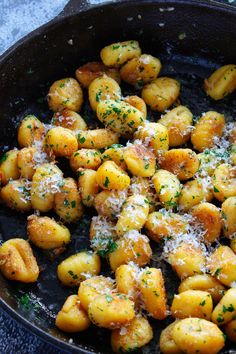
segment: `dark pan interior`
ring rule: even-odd
[[[144,53],[149,53],[160,58],[163,63],[162,75],[168,75],[181,80],[181,103],[188,106],[196,117],[208,110],[214,110],[224,113],[229,120],[235,119],[236,111],[236,93],[220,102],[214,102],[205,95],[202,89],[203,79],[222,63],[236,63],[236,10],[220,5],[216,6],[199,1],[122,1],[89,10],[80,14],[75,14],[53,22],[36,31],[2,58],[0,64],[0,96],[1,152],[5,151],[17,145],[16,140],[17,125],[27,113],[33,113],[46,123],[51,119],[52,113],[48,110],[45,96],[51,83],[57,79],[72,75],[78,66],[90,60],[99,60],[99,50],[105,45],[119,40],[132,39],[139,40]],[[71,352],[92,352],[106,354],[111,353],[109,342],[109,331],[93,328],[79,335],[68,336],[57,330],[54,325],[54,318],[67,296],[72,293],[76,293],[77,289],[67,289],[60,284],[56,276],[56,267],[61,260],[78,251],[89,247],[88,235],[89,223],[92,214],[91,210],[87,210],[84,218],[76,225],[69,225],[73,240],[66,252],[53,261],[49,253],[33,248],[42,271],[37,284],[27,285],[7,281],[0,276],[0,293],[3,308],[29,326],[34,331],[52,343]],[[13,237],[27,238],[26,229],[26,215],[16,213],[0,205],[0,239],[3,241]],[[177,278],[168,265],[159,261],[160,246],[152,244],[154,255],[151,266],[161,267],[164,273],[166,285],[171,299],[178,284]],[[152,321],[155,332],[155,338],[148,346],[142,349],[142,353],[158,353],[158,337],[161,330],[170,320],[164,322]],[[94,128],[98,124],[92,111],[85,105],[81,114]],[[224,353],[234,352],[232,343],[227,343]],[[157,120],[160,114],[149,112],[149,118]],[[104,274],[109,274],[108,268],[104,259]],[[123,86],[123,93],[129,93],[131,88]],[[73,343],[68,343],[69,338],[73,338]],[[66,161],[62,162],[66,167]]]

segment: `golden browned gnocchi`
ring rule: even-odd
[[[230,247],[226,246],[220,245],[210,256],[208,259],[208,265],[211,275],[215,277],[223,284],[230,287],[235,282],[236,278],[236,256]]]
[[[155,156],[152,151],[151,151],[144,146],[137,144],[136,146],[135,144],[125,148],[124,155],[124,160],[126,164],[129,171],[135,176],[146,177],[150,177],[154,175],[156,167],[156,160]]]
[[[193,121],[193,115],[190,110],[186,107],[181,105],[161,116],[161,118],[158,122],[163,125],[167,127],[168,131],[169,139],[169,143],[170,147],[175,147],[183,145],[190,139]]]
[[[49,108],[55,112],[61,111],[66,108],[70,110],[79,112],[81,108],[83,101],[83,93],[81,88],[78,82],[73,78],[66,78],[59,80],[55,81],[51,86],[49,90],[48,97],[48,102]]]
[[[135,317],[134,302],[129,299],[126,295],[117,293],[115,294],[106,294],[97,296],[89,305],[88,312],[89,317],[91,321],[95,324],[100,327],[111,329],[118,328],[129,325],[134,318]]]
[[[115,271],[119,266],[123,264],[127,264],[132,261],[139,266],[143,266],[147,264],[150,260],[152,253],[151,246],[150,248],[149,240],[146,236],[141,234],[136,230],[131,230],[123,236],[116,241],[116,248],[113,252],[109,254],[109,262],[112,270]]]
[[[145,120],[147,116],[147,109],[146,104],[143,99],[138,96],[134,95],[132,96],[127,96],[123,98],[124,101],[128,103],[132,106],[139,110],[142,113]]]
[[[120,77],[119,70],[116,68],[109,68],[105,66],[102,62],[88,62],[80,67],[76,70],[75,75],[77,79],[83,87],[88,88],[91,83],[97,78],[106,75],[117,81],[118,84],[120,84]]]
[[[72,154],[78,150],[78,143],[76,138],[73,134],[71,130],[59,126],[51,129],[47,132],[44,143],[45,148],[48,152],[48,153],[59,157],[63,156],[64,157],[70,158]]]
[[[171,265],[176,272],[180,279],[183,279],[196,274],[201,274],[205,272],[206,263],[206,259],[203,252],[201,248],[197,246],[183,242],[182,244],[170,252],[168,256],[168,260]]]
[[[173,173],[177,176],[179,180],[186,180],[192,178],[196,173],[199,167],[199,161],[197,155],[193,150],[186,148],[181,148],[177,149],[172,149],[168,151],[165,152],[159,159],[159,164],[161,168]]]
[[[122,236],[128,231],[133,230],[141,230],[147,220],[149,212],[149,205],[148,201],[144,195],[135,194],[127,198],[118,217],[118,220],[116,226],[116,231],[117,235]]]
[[[27,115],[22,121],[18,129],[18,135],[17,140],[18,138],[18,144],[22,147],[32,146],[35,142],[40,141],[41,141],[44,136],[46,132],[45,126],[43,124],[38,118],[33,115]]]
[[[137,131],[133,134],[135,139],[139,139],[144,143],[150,147],[157,156],[161,154],[169,149],[169,138],[168,131],[166,127],[158,123],[148,122],[149,121],[144,121],[142,125],[138,127]]]
[[[79,189],[82,201],[85,206],[89,207],[93,206],[95,198],[99,191],[99,186],[97,182],[97,175],[96,171],[89,169],[85,169],[81,171],[80,170],[79,183]]]
[[[111,99],[116,100],[117,100],[121,98],[121,90],[119,85],[115,80],[105,75],[103,76],[93,80],[88,89],[89,100],[91,107],[95,112],[99,103],[100,102]]]
[[[192,208],[191,212],[197,223],[200,223],[204,230],[204,236],[203,234],[204,242],[207,243],[211,243],[216,241],[220,236],[222,225],[222,221],[221,214],[218,208],[213,204],[205,202],[202,202]]]
[[[164,284],[164,280],[160,269],[146,267],[141,274],[139,286],[142,300],[146,309],[152,317],[159,320],[163,320],[167,315],[167,301],[165,288]]]
[[[78,296],[82,306],[87,312],[90,304],[97,296],[102,295],[109,295],[116,292],[115,289],[115,283],[113,279],[101,275],[99,276],[92,276],[92,277],[85,280],[80,283],[78,291]]]
[[[181,293],[188,290],[199,290],[208,292],[212,297],[212,298],[215,303],[219,302],[223,295],[224,295],[226,288],[216,279],[210,275],[208,274],[197,274],[183,280],[180,285],[178,289],[179,293]]]
[[[80,149],[72,154],[70,158],[70,166],[73,171],[77,173],[79,173],[80,169],[92,169],[97,170],[97,168],[101,165],[102,161],[101,159],[101,155],[99,151],[95,149]]]
[[[164,330],[162,330],[160,337],[160,349],[163,354],[181,354],[183,353],[179,348],[173,339],[173,329],[176,324],[179,320],[176,320],[176,321],[167,326]]]
[[[127,188],[130,184],[130,178],[127,173],[124,172],[115,162],[111,161],[105,161],[98,169],[96,175],[96,179],[97,183],[102,189],[115,190],[123,190]]]
[[[70,241],[70,231],[65,226],[61,225],[54,220],[46,216],[42,217],[38,217],[37,215],[32,215],[28,217],[28,223],[27,228],[28,234],[30,241],[40,248],[45,249],[52,249],[61,247],[65,247]]]
[[[236,343],[236,319],[233,320],[229,322],[224,326],[224,330],[229,339],[233,342]]]
[[[77,113],[73,111],[68,109],[64,109],[64,110],[60,112],[56,112],[53,116],[52,121],[51,120],[52,125],[59,126],[69,129],[73,131],[82,130],[87,130],[87,125],[84,119]]]
[[[95,130],[79,131],[77,135],[78,145],[79,148],[96,149],[101,149],[106,148],[114,144],[118,144],[119,138],[118,134],[108,129],[93,129]]]
[[[146,104],[150,106],[152,110],[162,112],[169,108],[177,99],[180,93],[180,83],[172,78],[166,77],[160,77],[145,85],[142,91],[142,97],[146,103]]]
[[[3,243],[0,247],[0,270],[5,277],[11,280],[22,281],[20,282],[29,283],[37,281],[39,273],[39,268],[36,259],[33,254],[32,250],[28,242],[23,239],[19,238],[13,238]]]
[[[91,251],[82,251],[78,253],[73,255],[72,255],[61,262],[58,266],[57,270],[57,274],[59,279],[64,285],[69,286],[77,286],[80,282],[84,280],[88,277],[89,278],[94,275],[99,275],[101,267],[100,257],[96,254]]]
[[[223,202],[221,208],[222,212],[222,216],[224,223],[223,232],[225,237],[234,237],[232,236],[236,235],[236,196],[234,197],[230,197]]]
[[[216,354],[224,347],[224,343],[225,339],[222,331],[213,323],[204,319],[194,318],[187,318],[177,322],[173,328],[172,336],[174,341],[179,349],[183,352],[187,354],[199,353],[206,354],[210,353],[212,354]]]
[[[137,269],[133,265],[125,264],[118,267],[115,272],[116,283],[118,292],[121,293],[125,294],[132,300],[136,302],[138,300],[139,294],[138,273]]]
[[[0,165],[1,181],[2,185],[3,185],[7,184],[10,180],[15,180],[19,178],[20,176],[19,170],[18,169],[17,162],[18,150],[16,149],[6,152],[1,158]]]
[[[73,333],[79,332],[87,329],[90,325],[90,321],[87,314],[80,304],[80,301],[77,295],[70,295],[66,300],[62,308],[57,315],[56,320],[56,326],[60,329],[64,331],[64,332]]]
[[[213,302],[210,293],[200,290],[186,290],[177,295],[175,295],[171,306],[172,317],[180,319],[191,317],[202,318],[206,319],[210,321],[213,308]]]
[[[111,148],[106,149],[102,155],[101,156],[103,162],[108,160],[112,160],[113,161],[120,167],[124,170],[128,169],[127,168],[124,158],[124,154],[125,148],[120,144],[115,144],[110,147]]]
[[[125,190],[121,191],[111,190],[104,190],[97,194],[94,200],[94,206],[98,213],[100,215],[113,219],[117,217],[121,210],[122,206],[126,200],[127,196],[127,191]]]
[[[236,288],[232,288],[226,291],[226,292],[220,301],[216,306],[213,311],[212,316],[212,321],[218,325],[219,326],[227,323],[234,319],[235,319],[236,313]]]
[[[81,198],[75,180],[69,177],[64,179],[64,183],[60,190],[60,192],[55,193],[54,204],[54,208],[56,212],[64,221],[69,223],[78,221],[81,217],[83,213],[83,208],[81,202]]]
[[[111,344],[112,348],[115,353],[120,353],[129,352],[135,350],[142,347],[150,342],[153,337],[153,331],[148,321],[145,317],[136,316],[127,327],[119,329],[112,330],[111,340]]]
[[[124,101],[112,99],[107,99],[99,102],[97,106],[97,111],[96,109],[98,119],[108,128],[117,133],[125,136],[129,136],[134,133],[135,130],[144,122],[145,118],[142,112],[128,103]]]
[[[164,237],[169,238],[175,238],[179,234],[183,234],[187,232],[188,224],[184,217],[178,214],[172,213],[170,210],[169,212],[164,209],[157,212],[150,213],[144,226],[148,232],[148,236],[157,242],[160,242]]]
[[[225,163],[220,165],[216,168],[212,177],[213,191],[214,197],[220,201],[222,202],[227,198],[236,196],[236,169],[230,165]]]
[[[40,154],[42,157],[42,152],[35,147],[27,147],[20,150],[19,151],[17,155],[17,166],[21,177],[30,180],[32,180],[33,175],[35,171],[37,164],[37,157],[41,158],[40,157]]]
[[[31,208],[31,200],[30,193],[31,185],[29,181],[24,179],[19,179],[21,180],[15,180],[9,181],[9,183],[2,188],[0,194],[2,201],[10,208],[20,211],[26,212],[30,210]]]
[[[208,148],[208,149],[213,147],[216,138],[222,136],[225,123],[225,119],[223,115],[214,111],[209,111],[204,114],[198,121],[195,126],[191,134],[191,141],[194,147],[197,151],[201,152]]]
[[[141,50],[137,41],[133,40],[132,40],[127,41],[114,43],[103,48],[100,53],[101,58],[104,64],[109,67],[118,67],[120,66],[129,60],[130,60],[141,55]]]
[[[120,71],[121,79],[129,84],[139,87],[152,81],[157,78],[160,72],[161,68],[161,63],[159,59],[152,56],[148,54],[143,54],[139,57],[133,58],[123,65]]]
[[[203,201],[209,202],[213,199],[213,195],[211,186],[208,182],[207,180],[202,179],[198,178],[187,182],[183,185],[179,199],[179,209],[186,212],[196,205],[200,204]]]
[[[210,77],[204,81],[204,87],[206,92],[209,96],[215,100],[219,100],[224,98],[231,93],[236,89],[236,65],[232,64],[228,64],[230,65],[226,65],[222,66],[212,73]]]
[[[177,177],[172,173],[163,169],[159,169],[155,174],[152,179],[156,191],[160,201],[163,206],[167,209],[172,208],[177,206],[177,205],[181,190],[181,185]]]

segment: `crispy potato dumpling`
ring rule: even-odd
[[[70,256],[62,261],[58,266],[57,270],[57,274],[59,279],[64,285],[69,286],[78,286],[80,282],[84,280],[88,277],[94,276],[99,274],[101,269],[101,264],[99,256],[91,251],[82,251]]]
[[[19,238],[13,238],[3,243],[0,247],[0,270],[5,277],[12,280],[20,281],[26,283],[36,282],[39,274],[39,270],[36,259],[33,254],[32,250],[28,242],[23,239]]]
[[[61,225],[54,220],[46,216],[40,217],[34,215],[28,216],[28,222],[27,229],[30,241],[38,247],[46,250],[51,249],[62,247],[70,242],[70,232],[65,226]]]
[[[197,274],[190,277],[189,277],[182,281],[178,289],[179,293],[181,293],[188,290],[200,290],[208,292],[212,297],[212,298],[215,303],[219,302],[222,297],[223,296],[226,289],[219,281],[210,275],[208,274]]]
[[[83,93],[81,88],[78,82],[73,78],[66,78],[59,80],[55,81],[51,86],[49,90],[48,97],[48,102],[49,108],[55,112],[61,111],[66,108],[67,109],[78,112],[80,111],[83,101]]]
[[[65,157],[69,158],[72,154],[78,150],[78,145],[76,137],[73,134],[71,130],[61,127],[58,126],[49,130],[46,135],[44,144],[45,148],[49,153],[59,157]]]
[[[197,155],[193,150],[186,148],[184,149],[180,148],[178,149],[172,149],[168,151],[167,151],[160,157],[159,162],[160,167],[176,175],[181,181],[183,180],[187,180],[193,177],[197,171],[199,167],[199,161]]]
[[[87,130],[87,125],[83,118],[77,113],[73,111],[68,109],[64,109],[63,111],[55,113],[53,116],[52,121],[52,125],[59,126],[69,129],[73,131],[82,130]]]
[[[138,299],[139,294],[138,281],[138,274],[137,270],[134,266],[125,264],[118,267],[115,272],[116,283],[118,292],[126,295],[132,300],[136,302]]]
[[[236,288],[232,288],[228,290],[227,290],[224,295],[214,309],[213,313],[212,314],[212,322],[213,322],[219,326],[229,322],[235,319],[236,313]]]
[[[70,158],[70,166],[73,171],[78,173],[79,172],[81,168],[89,169],[93,169],[95,170],[102,164],[101,155],[99,151],[95,149],[83,149],[83,148],[73,153]]]
[[[126,326],[134,319],[135,315],[134,306],[134,302],[129,299],[126,295],[117,293],[115,294],[109,294],[99,295],[93,299],[93,301],[89,304],[88,313],[90,319],[93,323],[99,327],[110,329],[119,328],[123,326]]]
[[[40,120],[33,115],[27,115],[22,121],[18,129],[18,138],[17,136],[19,146],[21,147],[25,147],[34,145],[35,142],[40,141],[42,140],[46,132],[45,126],[43,124]]]
[[[97,182],[97,172],[93,170],[89,169],[85,169],[80,172],[79,181],[79,188],[83,204],[88,207],[89,207],[93,206],[94,202],[94,200],[99,191],[99,186]]]
[[[169,139],[169,143],[170,147],[175,147],[183,145],[188,141],[191,135],[191,132],[193,120],[193,115],[190,110],[186,107],[181,105],[173,109],[164,115],[162,115],[160,120],[157,122],[167,127],[168,131]]]
[[[116,190],[123,190],[127,188],[130,184],[130,178],[115,162],[111,161],[105,161],[98,169],[96,175],[96,179],[97,183],[101,188],[111,190],[115,189]]]
[[[168,254],[168,260],[172,267],[176,272],[180,279],[183,279],[196,274],[202,274],[205,270],[206,260],[204,256],[203,252],[200,248],[187,243],[183,243]]]
[[[60,192],[55,193],[54,204],[54,208],[56,212],[64,221],[69,223],[72,222],[77,222],[81,217],[83,213],[83,208],[81,202],[81,198],[78,190],[77,185],[74,179],[68,177],[64,179],[64,185],[61,187]]]
[[[204,81],[204,88],[206,92],[211,98],[215,100],[219,100],[224,98],[231,93],[236,89],[236,65],[232,64],[228,64],[230,65],[225,65],[219,68],[215,71],[213,72],[209,78]]]
[[[142,54],[141,56],[132,59],[123,65],[120,71],[121,79],[129,84],[137,87],[141,87],[146,84],[156,79],[160,72],[161,68],[161,63],[159,59],[152,56],[148,54]]]
[[[101,156],[101,158],[103,162],[106,161],[111,160],[113,161],[120,167],[124,170],[128,169],[127,168],[124,158],[124,154],[125,148],[124,149],[123,145],[117,144],[113,144],[110,148],[106,149]]]
[[[149,205],[148,201],[144,195],[135,194],[129,197],[128,197],[122,208],[121,212],[120,212],[116,226],[116,233],[120,236],[124,235],[127,231],[134,230],[141,230],[147,220],[149,212]]]
[[[164,330],[162,330],[160,337],[160,349],[163,354],[183,354],[183,352],[179,349],[177,345],[173,339],[173,329],[177,322],[178,324],[179,320],[176,320],[176,321],[167,326]]]
[[[109,67],[118,67],[120,66],[129,60],[130,60],[141,55],[141,50],[138,42],[133,40],[132,40],[127,41],[114,43],[103,48],[100,53],[101,58],[104,64]]]
[[[214,324],[204,319],[194,318],[187,318],[180,321],[174,326],[173,331],[173,338],[176,344],[183,353],[190,354],[200,353],[203,354],[217,354],[224,346],[224,339],[223,332]]]
[[[132,351],[142,347],[147,344],[152,340],[153,336],[153,331],[148,321],[145,317],[137,316],[131,322],[122,332],[123,328],[119,329],[116,329],[112,331],[111,339],[111,343],[112,349],[115,353],[124,353]],[[124,330],[125,334],[122,334]]]
[[[129,136],[133,134],[136,129],[144,122],[145,118],[142,112],[125,101],[117,100],[111,98],[109,99],[103,100],[98,103],[97,110],[97,116],[100,121],[108,128],[115,132],[125,136]]]
[[[152,110],[162,112],[169,108],[177,99],[180,93],[180,83],[172,78],[166,77],[160,77],[145,85],[142,91],[142,97],[146,103]]]
[[[143,266],[147,264],[150,260],[152,253],[151,246],[150,248],[149,240],[146,236],[141,234],[136,230],[131,230],[123,236],[116,241],[117,248],[113,252],[109,254],[109,262],[112,270],[115,271],[119,266],[123,264],[127,264],[132,261],[139,266]]]
[[[37,159],[40,160],[40,159],[45,160],[42,156],[43,153],[38,149],[35,147],[26,147],[18,151],[17,158],[17,166],[21,177],[26,179],[31,180],[35,172],[37,164],[38,164]]]
[[[141,297],[144,303],[145,308],[151,316],[158,320],[162,320],[166,318],[167,314],[167,301],[165,288],[164,284],[164,280],[160,269],[146,267],[142,272],[140,278],[140,286]]]
[[[29,181],[24,179],[19,179],[21,180],[13,180],[11,181],[1,189],[0,195],[3,202],[10,208],[20,211],[25,212],[30,210],[31,208],[31,201],[30,192],[31,186]]]
[[[32,208],[38,210],[42,212],[46,212],[53,208],[54,200],[54,196],[56,192],[60,191],[60,187],[64,184],[62,172],[56,165],[47,163],[49,164],[43,164],[37,167],[35,172],[33,176],[31,190],[31,198]]]
[[[98,104],[103,101],[108,99],[119,100],[121,97],[121,90],[119,84],[112,78],[105,75],[103,76],[93,80],[88,89],[89,100],[91,107],[94,111],[96,111]]]
[[[203,201],[210,202],[213,198],[212,190],[211,189],[211,185],[206,180],[206,184],[204,178],[202,179],[198,178],[187,182],[183,185],[179,199],[179,209],[186,212],[196,205],[200,204]]]
[[[212,276],[216,277],[221,283],[229,287],[236,281],[236,256],[230,247],[220,245],[210,256],[208,259],[208,267]]]
[[[169,149],[169,138],[168,131],[166,127],[158,123],[148,122],[149,121],[144,121],[144,123],[140,126],[139,126],[137,130],[134,134],[134,138],[142,140],[142,142],[149,146],[157,156],[161,154]]]
[[[187,290],[179,294],[174,296],[173,301],[171,307],[172,317],[180,319],[191,317],[204,318],[210,321],[213,308],[213,304],[211,295],[208,292],[199,290]]]
[[[156,161],[155,156],[152,151],[151,151],[144,146],[137,144],[138,145],[133,145],[125,148],[124,155],[124,159],[128,169],[132,174],[133,175],[143,177],[151,177],[155,173],[156,165]]]
[[[1,183],[2,185],[6,185],[11,179],[13,180],[17,180],[20,176],[19,170],[18,169],[17,162],[18,150],[16,149],[6,152],[1,158],[0,161],[0,165]]]
[[[223,202],[221,207],[223,220],[224,220],[224,225],[223,230],[224,236],[229,238],[236,234],[236,196],[234,197],[230,197]]]
[[[229,322],[224,326],[224,330],[229,339],[233,342],[236,343],[236,319],[233,320]]]
[[[77,79],[83,87],[88,88],[92,81],[99,77],[106,75],[111,78],[115,80],[119,85],[120,83],[120,77],[119,70],[116,68],[109,68],[105,66],[102,62],[88,62],[80,67],[76,70],[75,75]]]
[[[115,292],[115,287],[114,280],[108,277],[105,277],[101,275],[102,276],[94,276],[85,280],[80,283],[78,291],[78,295],[82,306],[86,311],[88,311],[89,305],[97,296],[102,295],[108,295]]]
[[[78,146],[79,148],[96,149],[101,149],[106,148],[114,144],[118,144],[119,138],[118,134],[108,129],[95,129],[93,130],[81,131],[77,134]]]
[[[192,208],[191,212],[197,223],[199,223],[202,225],[205,232],[204,235],[204,242],[208,244],[216,241],[220,236],[222,224],[222,221],[221,214],[218,208],[213,204],[205,202],[202,203],[197,205]]]
[[[208,148],[209,149],[213,147],[215,143],[215,139],[222,136],[225,123],[225,119],[223,115],[214,111],[209,111],[203,115],[198,121],[195,126],[191,134],[191,141],[194,147],[197,151],[201,152]]]
[[[213,193],[215,198],[222,202],[226,199],[230,197],[235,197],[236,195],[236,169],[230,165],[228,164],[220,164],[215,170],[212,178],[213,188]]]
[[[178,179],[174,174],[170,172],[165,170],[159,169],[155,174],[152,179],[156,191],[160,201],[165,208],[167,209],[172,208],[177,206],[177,205],[181,190],[181,185]]]
[[[143,99],[138,96],[134,95],[130,96],[127,96],[123,98],[124,101],[128,103],[132,106],[139,110],[142,113],[145,120],[147,116],[147,108],[146,104]]]
[[[117,217],[121,210],[122,206],[126,200],[127,196],[127,191],[125,190],[121,191],[109,190],[104,190],[102,191],[96,195],[94,202],[94,206],[98,213],[100,215],[113,219]]]
[[[145,227],[148,232],[148,236],[156,242],[160,242],[162,238],[175,238],[179,234],[187,232],[188,224],[182,215],[172,213],[167,211],[163,212],[159,211],[155,212],[149,214],[146,222]]]
[[[79,299],[77,295],[70,295],[66,300],[62,308],[57,315],[56,320],[56,326],[60,329],[64,331],[64,332],[73,333],[79,332],[87,329],[90,325],[90,321],[87,314],[81,305]]]
[[[198,160],[199,158],[200,166],[198,172],[200,175],[204,176],[209,175],[207,176],[212,176],[214,172],[216,167],[218,167],[222,162],[223,164],[223,160],[221,161],[220,162],[218,158],[216,160],[216,157],[214,153],[214,150],[209,149],[205,149],[202,153],[197,154]]]

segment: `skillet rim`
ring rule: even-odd
[[[42,35],[45,31],[49,31],[52,27],[69,18],[73,18],[83,13],[91,11],[98,10],[111,6],[118,7],[121,5],[134,5],[138,3],[152,4],[156,3],[165,6],[180,4],[188,6],[196,6],[194,7],[212,9],[228,13],[236,16],[236,6],[230,5],[232,4],[223,3],[213,0],[137,0],[111,0],[96,5],[85,2],[81,2],[73,8],[73,4],[71,7],[71,1],[69,0],[68,4],[65,7],[55,18],[26,35],[11,46],[0,56],[0,68],[12,56],[17,49],[36,37]],[[0,307],[4,312],[8,314],[13,321],[19,322],[21,325],[40,338],[45,342],[50,344],[56,348],[65,351],[63,352],[91,354],[97,353],[73,344],[56,337],[50,333],[45,331],[35,324],[30,322],[30,321],[10,306],[5,300],[0,297]],[[228,353],[236,353],[230,349]]]

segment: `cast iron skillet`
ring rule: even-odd
[[[191,0],[159,1],[140,0],[118,1],[95,7],[76,1],[70,2],[62,14],[52,21],[33,32],[8,50],[0,59],[0,88],[1,150],[3,152],[16,145],[16,131],[19,121],[28,113],[33,113],[46,122],[50,120],[52,115],[48,110],[45,98],[49,85],[55,80],[74,74],[76,68],[87,61],[99,59],[99,51],[105,45],[119,40],[132,39],[139,40],[144,53],[150,53],[160,58],[164,64],[162,75],[168,74],[179,79],[182,85],[181,102],[187,104],[196,116],[210,109],[222,112],[230,119],[236,114],[236,98],[235,94],[220,102],[214,102],[205,95],[202,89],[203,78],[207,77],[211,71],[223,63],[236,63],[236,8],[215,2]],[[56,279],[56,267],[60,261],[76,251],[88,248],[88,229],[92,211],[88,211],[82,221],[74,226],[69,226],[73,236],[73,240],[67,251],[55,260],[51,261],[50,254],[34,249],[42,271],[36,285],[25,285],[7,281],[0,276],[0,304],[11,316],[41,337],[59,348],[75,353],[97,353],[106,354],[111,353],[108,331],[95,328],[76,336],[68,336],[54,328],[54,318],[68,294],[76,291],[63,288]],[[0,236],[2,241],[17,236],[26,238],[26,216],[11,211],[0,204]],[[171,299],[178,283],[169,266],[159,261],[159,246],[152,244],[154,253],[153,266],[161,266],[165,275],[166,283]],[[161,330],[170,320],[165,322],[151,321],[154,326],[155,338],[141,353],[158,353],[158,337]],[[85,104],[82,114],[94,127],[97,123],[91,111]],[[223,353],[235,353],[233,343],[228,343]],[[157,119],[159,114],[150,114],[151,119]],[[129,87],[123,87],[124,92],[129,92]],[[104,273],[109,274],[105,266]],[[73,337],[73,343],[68,340]]]

